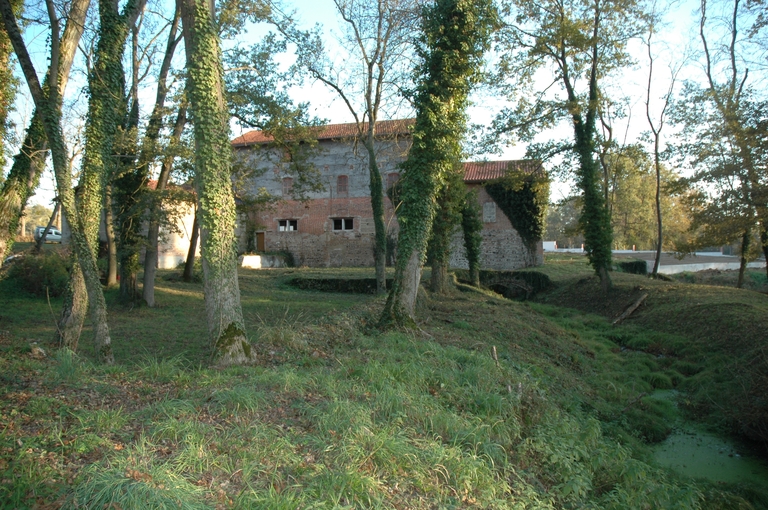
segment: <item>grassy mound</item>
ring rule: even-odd
[[[749,290],[653,280],[623,273],[612,273],[614,287],[604,297],[597,278],[590,275],[583,258],[561,256],[552,264],[548,264],[541,270],[549,273],[558,288],[538,298],[542,302],[614,318],[643,294],[648,294],[647,300],[626,322],[623,330],[633,327],[648,333],[647,340],[629,346],[673,359],[682,372],[691,376],[683,388],[691,394],[689,410],[733,428],[747,437],[768,444],[768,308],[768,299],[765,295]],[[617,333],[617,339],[622,342],[621,333]]]
[[[95,366],[88,348],[77,354],[50,349],[48,358],[30,349],[28,340],[51,333],[38,320],[7,313],[20,307],[45,311],[46,302],[11,292],[0,283],[0,393],[0,500],[9,507],[126,508],[615,508],[765,508],[768,496],[763,489],[711,484],[676,477],[650,464],[644,444],[664,438],[674,417],[675,407],[650,395],[654,389],[682,386],[697,369],[675,365],[679,360],[623,347],[649,341],[649,336],[635,328],[613,328],[605,317],[547,304],[513,302],[483,291],[427,299],[419,333],[370,331],[383,302],[370,296],[298,290],[287,283],[293,278],[356,276],[352,270],[315,271],[297,270],[241,271],[244,316],[258,355],[257,365],[220,370],[208,369],[200,285],[157,280],[158,309],[109,309],[118,366]]]

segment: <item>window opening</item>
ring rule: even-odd
[[[336,231],[353,230],[354,223],[353,218],[333,218],[333,230]]]

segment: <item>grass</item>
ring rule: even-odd
[[[30,355],[29,340],[50,337],[53,324],[39,319],[47,304],[0,285],[0,400],[0,507],[131,508],[704,508],[761,508],[766,489],[719,486],[675,477],[650,464],[646,444],[664,438],[679,412],[668,400],[653,397],[654,389],[692,387],[712,369],[704,353],[686,356],[687,328],[678,328],[679,337],[641,325],[657,298],[624,325],[614,328],[602,313],[614,306],[597,303],[589,312],[559,305],[569,284],[590,290],[589,270],[579,261],[560,261],[543,267],[559,285],[540,303],[516,303],[482,292],[430,297],[425,304],[420,333],[371,331],[370,327],[383,302],[371,296],[300,291],[285,283],[296,276],[368,274],[359,270],[242,270],[240,279],[244,313],[259,358],[255,366],[209,369],[200,285],[158,279],[158,309],[117,307],[109,291],[111,332],[119,365],[106,367],[93,364],[86,330],[77,354],[43,345],[50,355],[38,360]],[[656,283],[631,275],[615,275],[622,297],[632,297],[637,285],[656,289]],[[17,316],[8,310],[35,309],[34,315]],[[677,284],[659,283],[658,293],[670,292]]]

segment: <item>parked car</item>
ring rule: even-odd
[[[51,227],[46,235],[45,242],[56,242],[61,243],[62,239],[62,233],[58,229]],[[37,242],[43,234],[45,230],[45,226],[36,226],[34,233],[34,237]]]

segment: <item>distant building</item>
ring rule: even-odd
[[[307,193],[305,201],[295,199],[292,191],[296,175],[290,172],[291,164],[270,144],[272,140],[261,131],[252,131],[234,139],[232,144],[240,164],[248,165],[261,170],[250,182],[252,194],[262,187],[272,195],[283,198],[273,207],[258,212],[254,244],[258,252],[289,251],[297,264],[313,267],[373,266],[374,227],[369,190],[368,154],[358,139],[356,124],[325,125],[317,134],[318,152],[310,161],[320,170],[325,187],[324,191]],[[540,240],[533,251],[527,247],[509,221],[482,187],[485,182],[502,177],[510,169],[532,172],[541,170],[540,162],[523,160],[471,163],[465,163],[465,181],[468,186],[477,188],[483,219],[482,267],[486,269],[508,270],[542,264],[543,250]],[[411,143],[410,129],[414,120],[381,121],[377,125],[376,153],[384,187],[388,190],[399,178],[399,164],[406,159]],[[450,265],[456,268],[467,268],[467,263],[461,233],[454,235]],[[394,208],[389,198],[385,198],[385,221],[388,237],[394,244],[399,230]]]

